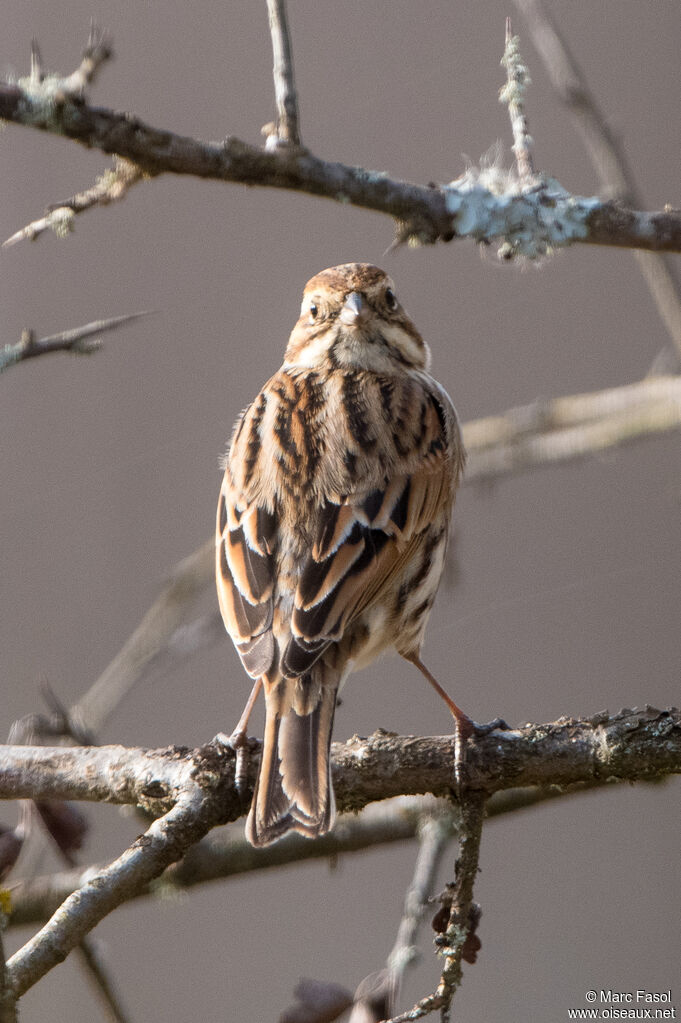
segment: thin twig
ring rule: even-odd
[[[102,998],[107,1008],[113,1023],[130,1023],[131,1018],[123,1006],[119,994],[116,990],[103,957],[100,945],[93,938],[88,936],[81,941],[77,950],[83,964],[96,989]]]
[[[10,986],[5,954],[3,933],[7,923],[10,918],[5,911],[4,900],[8,897],[6,892],[0,890],[0,1023],[18,1023],[16,998]]]
[[[44,216],[29,223],[2,243],[2,247],[9,247],[23,240],[34,240],[47,229],[51,229],[58,237],[63,238],[73,230],[73,221],[75,216],[95,206],[103,206],[124,199],[131,187],[144,179],[144,173],[139,167],[120,157],[116,157],[112,168],[97,178],[94,185],[64,201],[52,205],[46,212]]]
[[[595,454],[602,451],[681,427],[681,377],[650,377],[639,382],[607,390],[540,401],[505,413],[468,422],[463,427],[464,441],[469,454],[465,478],[466,483],[488,480],[533,468],[558,464]]]
[[[444,852],[455,831],[459,815],[454,813],[451,808],[445,810],[425,812],[419,821],[417,831],[419,843],[414,872],[404,900],[403,911],[394,945],[388,958],[386,968],[363,979],[356,989],[348,1023],[377,1023],[392,1016],[406,972],[420,955],[416,943],[418,932],[428,908],[428,903],[433,891],[436,874]]]
[[[442,1022],[446,1023],[452,998],[461,982],[464,949],[469,935],[474,886],[478,869],[485,805],[484,795],[467,795],[462,803],[459,836],[459,857],[456,864],[456,877],[453,888],[449,922],[443,938],[442,951],[447,953],[438,992],[443,1001]]]
[[[473,889],[478,869],[480,845],[484,815],[485,801],[483,794],[470,794],[462,801],[459,834],[459,856],[456,863],[456,878],[454,884],[448,886],[449,920],[445,931],[436,941],[445,960],[439,985],[436,991],[416,1003],[412,1009],[393,1017],[386,1023],[410,1023],[439,1009],[442,1022],[447,1023],[452,999],[462,981],[462,961],[471,926],[473,899]]]
[[[418,956],[416,943],[418,932],[428,911],[438,869],[446,849],[451,841],[455,827],[453,814],[448,817],[432,815],[422,819],[419,826],[419,851],[410,888],[406,894],[403,914],[394,946],[388,959],[391,993],[389,1008],[391,1016],[397,1003],[406,971]]]
[[[20,341],[13,345],[6,345],[0,352],[0,373],[15,364],[29,359],[56,352],[69,352],[75,354],[91,354],[101,349],[101,342],[95,335],[114,330],[127,323],[149,314],[145,311],[91,322],[81,327],[69,330],[37,340],[33,331],[29,329],[23,332]]]
[[[529,133],[528,124],[524,108],[526,88],[531,82],[528,69],[521,56],[518,37],[512,34],[511,18],[506,18],[505,50],[501,63],[507,70],[507,82],[500,92],[500,101],[508,106],[514,140],[513,151],[515,155],[519,178],[524,185],[530,183],[534,177],[534,170],[531,151],[533,141]]]
[[[173,570],[161,593],[123,647],[88,691],[71,709],[71,717],[83,727],[97,734],[111,714],[134,685],[160,666],[167,666],[167,658],[172,662],[180,660],[202,647],[224,640],[226,635],[218,611],[213,612],[191,625],[187,624],[199,599],[213,585],[215,539],[211,538],[180,562]]]
[[[540,0],[515,0],[516,5],[526,18],[533,43],[543,62],[550,81],[556,93],[568,110],[600,177],[602,186],[613,198],[639,208],[643,201],[621,140],[611,129],[582,71],[550,15]],[[675,369],[681,368],[681,287],[668,259],[662,255],[634,251],[635,255],[659,313],[675,347]]]
[[[267,5],[273,53],[273,73],[277,113],[276,136],[269,136],[286,145],[298,147],[301,143],[299,124],[298,101],[294,78],[292,47],[288,25],[286,5],[286,0],[267,0]]]

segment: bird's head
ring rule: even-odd
[[[371,264],[349,263],[321,271],[308,282],[304,290],[300,316],[291,334],[285,357],[285,366],[298,369],[320,369],[326,366],[342,369],[362,369],[378,373],[393,373],[396,368],[428,370],[430,358],[429,349],[399,302],[391,278],[379,268]]]

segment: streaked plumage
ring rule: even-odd
[[[365,666],[391,646],[408,659],[417,659],[444,563],[451,509],[465,458],[455,411],[445,390],[428,374],[429,350],[395,297],[394,284],[382,270],[367,264],[348,264],[316,274],[305,287],[300,317],[291,334],[283,365],[236,422],[219,501],[217,527],[217,585],[222,616],[247,672],[264,684],[266,707],[265,737],[259,777],[247,825],[247,836],[254,845],[265,845],[292,829],[312,837],[330,830],[335,815],[329,768],[329,746],[338,689],[349,672]]]

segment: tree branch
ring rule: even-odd
[[[487,794],[525,786],[563,786],[589,782],[650,780],[681,771],[681,713],[675,708],[662,711],[649,707],[585,719],[568,719],[506,731],[496,730],[469,740],[466,753],[467,788]],[[173,794],[186,786],[186,774],[204,773],[213,786],[212,773],[219,773],[223,824],[242,816],[253,792],[257,757],[251,757],[243,801],[233,786],[234,752],[216,742],[193,751],[176,746],[152,751],[116,746],[64,748],[51,747],[3,746],[0,764],[0,799],[67,799],[153,806],[156,812],[170,809],[175,800]],[[356,737],[332,746],[332,765],[337,804],[340,811],[357,811],[372,801],[427,792],[451,798],[454,736],[402,737],[380,730],[367,738]],[[249,747],[255,754],[261,743],[249,737]]]
[[[160,883],[147,886],[137,897],[153,896],[164,890],[186,890],[195,886],[256,871],[267,870],[315,859],[326,859],[415,838],[422,818],[437,811],[450,818],[452,828],[456,827],[456,811],[449,802],[426,796],[402,796],[368,805],[360,814],[340,815],[332,832],[312,843],[297,835],[265,849],[254,849],[239,831],[208,837],[189,851],[182,861],[167,868]],[[13,894],[10,927],[45,921],[61,903],[95,873],[103,869],[100,864],[22,880]],[[599,785],[595,781],[571,786],[569,791],[555,787],[528,787],[497,792],[487,801],[487,817],[491,819],[551,800],[568,798]]]
[[[174,748],[152,751],[114,747],[85,748],[4,747],[0,761],[0,799],[53,798],[141,804],[154,813],[165,813],[122,856],[90,878],[67,899],[47,923],[7,964],[6,987],[17,998],[65,957],[102,918],[125,901],[136,896],[213,827],[241,817],[255,784],[256,758],[250,760],[246,792],[238,794],[234,782],[234,751],[216,743],[193,751]],[[605,784],[612,780],[650,780],[681,771],[681,713],[647,708],[584,720],[563,719],[550,724],[490,733],[468,741],[465,805],[505,789],[530,785],[563,787],[580,783]],[[334,785],[339,810],[357,810],[370,802],[396,795],[427,793],[452,798],[455,737],[401,737],[380,731],[365,740],[357,737],[332,747]],[[261,746],[256,740],[248,740],[253,752]]]
[[[0,372],[19,362],[55,352],[70,352],[74,354],[92,354],[100,349],[102,343],[94,336],[114,329],[150,313],[142,312],[92,322],[81,327],[69,330],[37,340],[32,330],[24,330],[20,341],[13,345],[6,345],[0,352]]]
[[[188,785],[174,807],[163,817],[153,822],[147,832],[107,868],[68,898],[47,924],[7,961],[7,975],[13,992],[18,998],[67,956],[103,918],[128,899],[153,878],[158,876],[171,863],[179,859],[190,845],[201,838],[215,822],[202,815],[203,801],[197,786]]]
[[[426,187],[390,178],[383,174],[324,160],[305,150],[282,146],[264,150],[232,137],[222,142],[205,142],[149,126],[133,115],[116,112],[73,99],[62,87],[72,76],[35,82],[32,77],[0,85],[0,118],[35,129],[56,134],[134,163],[148,176],[170,173],[303,192],[387,214],[399,222],[398,240],[421,244],[467,237],[487,242],[499,239],[507,243],[504,252],[535,258],[551,249],[577,242],[681,253],[681,213],[677,211],[644,212],[616,202],[570,195],[555,180],[543,176],[529,188],[495,168],[469,172],[450,184]]]

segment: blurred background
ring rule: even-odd
[[[538,268],[503,266],[468,242],[387,253],[393,230],[388,218],[305,196],[167,177],[135,188],[124,203],[77,217],[75,234],[61,242],[51,233],[0,252],[0,344],[15,342],[25,326],[42,336],[107,316],[153,308],[158,313],[106,338],[103,352],[89,359],[55,355],[20,365],[2,377],[0,450],[2,734],[22,715],[41,708],[39,683],[46,678],[67,705],[75,701],[109,663],[152,603],[172,567],[212,533],[220,464],[235,416],[279,365],[307,278],[324,267],[351,260],[377,261],[395,277],[401,299],[432,348],[434,373],[450,392],[464,421],[543,398],[624,384],[643,376],[668,339],[630,252],[576,246]],[[681,450],[675,433],[599,457],[461,490],[456,512],[456,583],[442,588],[427,634],[424,659],[462,707],[479,722],[501,715],[512,724],[679,702]],[[479,963],[467,968],[454,1012],[468,1023],[563,1020],[591,988],[667,990],[681,1002],[678,979],[680,784],[620,787],[491,821],[485,832],[476,898],[483,906]],[[501,138],[511,160],[508,112],[498,103],[505,16],[512,12],[532,78],[528,109],[537,165],[579,195],[598,191],[597,176],[552,90],[520,16],[499,0],[474,4],[292,0],[289,4],[304,143],[317,154],[418,182],[451,180]],[[393,943],[416,850],[414,843],[227,881],[172,899],[141,902],[116,911],[97,930],[134,1021],[278,1019],[301,975],[353,986],[383,963]],[[134,112],[150,124],[213,140],[232,133],[252,143],[275,113],[266,4],[107,3],[102,0],[4,0],[2,74],[27,74],[31,37],[38,39],[46,66],[66,74],[79,62],[91,16],[112,35],[117,60],[105,67],[90,97],[95,104]],[[675,0],[547,1],[627,152],[649,208],[679,204],[681,14]],[[228,640],[130,694],[99,739],[133,745],[199,744],[234,726],[250,687]],[[0,238],[4,239],[53,204],[90,185],[110,163],[104,154],[11,125],[0,138]],[[388,660],[351,679],[335,723],[336,739],[382,727],[404,733],[442,733],[450,725],[441,703],[408,665]],[[103,1020],[99,1003],[71,956],[23,1000],[23,1020]],[[95,823],[87,854],[95,861],[114,858],[140,829],[112,807],[87,810]],[[402,994],[405,1008],[435,985],[437,970],[426,929],[421,963]],[[441,883],[453,876],[453,848]],[[12,948],[28,931],[6,936]]]

